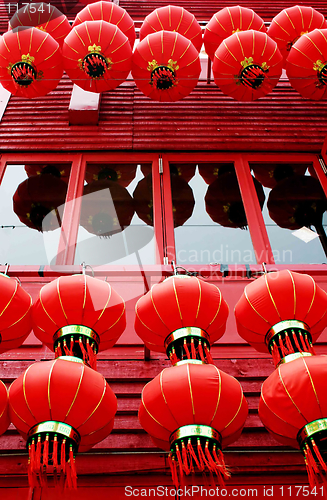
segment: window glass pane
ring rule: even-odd
[[[52,263],[55,259],[59,243],[60,229],[70,170],[70,164],[45,165],[37,164],[27,165],[7,165],[1,185],[0,208],[0,229],[1,233],[0,256],[0,263],[30,265],[37,264],[44,265]]]
[[[233,163],[220,163],[200,163],[196,164],[176,163],[170,163],[171,180],[177,263],[182,264],[194,264],[198,265],[212,263],[229,264],[256,263],[254,252],[236,176]],[[260,197],[261,201],[264,196],[259,184]]]
[[[266,200],[263,210],[263,215],[276,264],[321,263],[326,261],[325,247],[327,252],[327,246],[325,230],[327,222],[322,220],[326,218],[326,201],[324,193],[310,163],[265,163],[251,162],[250,166],[255,176],[262,183],[266,196]]]
[[[91,265],[139,265],[153,264],[155,260],[155,251],[153,221],[152,167],[150,163],[139,164],[135,163],[103,163],[88,163],[86,167],[85,181],[75,259],[75,264],[80,264],[84,261]]]

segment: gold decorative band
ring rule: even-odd
[[[276,368],[281,364],[291,362],[299,358],[313,356],[311,353],[307,352],[297,352],[288,355],[282,358],[279,363],[278,363]]]
[[[92,339],[98,344],[100,343],[100,339],[98,334],[95,331],[88,327],[86,327],[82,325],[67,325],[58,330],[53,337],[53,341],[56,342],[60,337],[76,335],[79,335],[88,337]]]
[[[193,425],[188,425],[180,427],[176,431],[171,434],[170,439],[170,443],[173,444],[177,440],[186,439],[194,437],[202,437],[208,439],[212,439],[221,444],[221,436],[218,431],[211,427],[206,425],[195,425],[191,424]]]
[[[59,434],[74,441],[78,445],[80,444],[81,438],[78,432],[74,428],[67,424],[62,422],[56,421],[46,421],[36,425],[29,430],[28,435],[28,440],[35,435],[42,433],[52,433]]]
[[[186,364],[202,364],[200,365],[207,364],[204,361],[196,359],[184,359],[186,360],[181,360],[175,363],[173,366],[180,366]]]
[[[300,329],[304,330],[308,333],[310,329],[309,330],[309,326],[305,323],[297,320],[285,320],[274,324],[267,333],[266,336],[265,341],[268,346],[270,342],[274,336],[286,330],[291,328],[294,329]]]
[[[74,356],[59,356],[59,357],[55,359],[58,359],[66,361],[74,362],[84,364],[83,360]]]
[[[323,418],[311,422],[303,427],[299,432],[297,437],[298,443],[299,441],[300,446],[309,438],[319,432],[323,431],[327,431],[327,418]]]
[[[166,351],[167,349],[171,343],[177,340],[182,338],[191,336],[195,338],[202,338],[207,341],[209,342],[209,335],[203,330],[197,327],[184,327],[174,331],[169,335],[166,338],[164,342],[165,347]]]

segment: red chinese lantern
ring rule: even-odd
[[[202,30],[194,15],[182,7],[169,5],[156,9],[145,18],[140,30],[140,39],[141,41],[149,35],[156,32],[165,31],[177,32],[192,42],[197,51],[200,52],[202,44]]]
[[[190,94],[196,85],[201,71],[201,67],[198,52],[193,45],[188,39],[176,32],[161,31],[149,35],[136,46],[133,56],[132,65],[132,74],[136,84],[143,94],[157,101],[168,102],[172,102],[180,100]]]
[[[6,32],[0,39],[0,81],[4,88],[13,94],[20,97],[31,98],[45,95],[55,89],[62,75],[63,71],[62,59],[59,44],[48,34],[36,28],[21,28]]]
[[[68,183],[69,180],[71,165],[66,163],[60,164],[25,164],[25,170],[28,177],[33,177],[37,175],[46,174],[50,174],[55,177],[59,178],[65,182]]]
[[[171,182],[173,213],[174,227],[182,226],[192,215],[195,203],[194,197],[192,189],[182,177],[175,176],[171,176]],[[152,174],[149,174],[139,182],[134,191],[133,195],[135,202],[135,209],[139,218],[149,225],[153,226],[153,205],[152,182]]]
[[[316,100],[326,99],[327,95],[327,29],[321,30],[317,29],[307,34],[303,35],[293,46],[289,53],[286,64],[286,69],[287,75],[291,84],[304,98]]]
[[[0,435],[1,435],[8,429],[10,422],[9,416],[8,395],[7,389],[3,382],[0,379]]]
[[[14,211],[22,223],[31,228],[42,232],[54,230],[61,226],[62,214],[66,196],[67,188],[67,183],[49,174],[45,174],[37,176],[30,177],[21,183],[14,194],[13,199],[13,205]]]
[[[194,163],[173,163],[169,162],[170,176],[177,176],[182,178],[188,183],[193,178],[195,174],[196,164]],[[152,164],[142,164],[141,169],[142,173],[146,176],[152,173]]]
[[[212,69],[213,71],[215,82],[220,88],[224,94],[228,95],[239,101],[252,101],[264,96],[270,92],[277,84],[282,72],[282,57],[275,42],[265,33],[250,30],[233,34],[222,42],[215,53]]]
[[[88,5],[77,14],[72,27],[75,27],[86,21],[99,21],[101,20],[117,26],[124,35],[126,35],[129,40],[132,50],[135,42],[135,30],[134,23],[127,11],[115,3],[106,1],[98,1]]]
[[[236,32],[251,30],[260,31],[266,33],[266,28],[263,19],[259,16],[251,9],[237,5],[232,7],[226,7],[214,14],[210,21],[206,26],[203,39],[206,52],[211,60],[214,58],[215,52],[225,38],[229,37]]]
[[[234,378],[221,371],[214,365],[193,364],[189,363],[165,369],[143,388],[142,400],[139,412],[139,419],[142,426],[150,435],[157,446],[166,450],[170,450],[169,459],[173,481],[177,488],[183,479],[183,475],[190,475],[196,468],[202,472],[209,472],[216,475],[219,483],[223,485],[223,479],[229,476],[225,466],[223,454],[221,450],[240,436],[248,412],[247,405],[239,382]]]
[[[106,180],[94,181],[84,187],[80,220],[80,225],[84,227],[87,231],[100,237],[107,238],[116,233],[123,231],[131,222],[135,211],[133,199],[126,189],[114,181]]]
[[[117,409],[117,401],[115,396],[103,376],[85,365],[75,357],[73,362],[65,358],[59,358],[52,361],[33,363],[18,379],[14,381],[9,390],[9,407],[11,420],[26,441],[29,454],[28,472],[30,487],[45,485],[48,472],[53,472],[54,476],[66,473],[68,486],[76,487],[75,453],[89,450],[94,445],[105,438],[112,431],[114,415]]]
[[[268,32],[269,37],[275,40],[282,55],[285,64],[292,47],[302,35],[309,33],[316,29],[327,28],[327,23],[323,15],[311,7],[300,5],[302,6],[298,5],[285,9],[272,19]]]
[[[118,27],[105,21],[87,21],[73,28],[71,32],[65,39],[63,49],[64,68],[73,82],[85,90],[98,93],[114,89],[126,80],[131,67],[132,50],[128,38],[122,33]]]
[[[136,307],[135,331],[150,349],[157,352],[166,352],[173,365],[182,359],[203,359],[206,357],[211,361],[209,353],[210,347],[214,342],[221,338],[225,330],[229,309],[218,287],[197,278],[183,275],[170,277],[160,284],[154,285],[149,292],[138,300]]]
[[[65,38],[71,31],[71,27],[66,16],[60,12],[57,8],[49,3],[34,3],[32,4],[28,4],[16,11],[16,12],[9,22],[9,29],[13,30],[19,27],[34,27],[44,32],[49,33],[57,42],[61,47]]]
[[[277,185],[277,183],[287,178],[291,177],[295,174],[304,175],[308,167],[310,167],[310,164],[300,163],[296,164],[288,163],[253,163],[251,162],[250,166],[252,169],[255,177],[262,185],[266,187],[273,188]]]
[[[316,341],[320,334],[327,324],[327,295],[315,282],[311,276],[285,270],[266,274],[245,287],[244,293],[236,305],[235,312],[238,334],[260,352],[270,352],[273,356],[276,366],[282,357],[298,352],[313,353],[312,342]]]
[[[300,358],[280,365],[263,384],[259,407],[259,415],[267,430],[282,444],[302,450],[308,474],[311,489],[319,485],[319,479],[325,482],[327,467],[327,447],[326,443],[327,433],[327,401],[325,384],[327,373],[327,359],[323,356],[302,356]]]
[[[95,367],[96,353],[112,347],[126,328],[125,307],[125,302],[115,290],[107,282],[84,275],[74,275],[72,276],[63,276],[42,287],[37,300],[33,306],[33,329],[36,336],[59,356],[67,355],[80,357],[91,366]]]
[[[21,287],[16,279],[10,278],[4,274],[0,274],[0,353],[3,353],[11,349],[18,348],[25,340],[29,334],[32,328],[31,312],[32,300],[29,294]]]
[[[218,175],[222,176],[221,175],[226,172],[230,172],[234,171],[234,164],[230,162],[228,163],[206,163],[202,164],[202,163],[198,165],[199,173],[207,184],[212,184],[218,177]]]
[[[225,227],[238,228],[245,228],[248,224],[239,187],[235,171],[227,171],[221,169],[216,180],[209,185],[205,198],[206,210],[213,221]],[[252,177],[260,205],[262,209],[265,200],[265,196],[261,184],[254,178]]]
[[[87,183],[100,180],[108,180],[117,182],[120,186],[126,187],[130,184],[135,177],[136,173],[137,166],[134,162],[130,164],[87,164],[86,166],[85,179]]]

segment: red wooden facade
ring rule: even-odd
[[[200,83],[189,96],[177,103],[157,103],[145,97],[130,78],[118,88],[101,96],[98,125],[70,125],[68,111],[73,85],[66,75],[58,87],[47,96],[30,100],[11,96],[7,105],[4,96],[3,115],[0,121],[0,182],[5,180],[8,169],[27,164],[70,164],[70,175],[55,261],[31,263],[0,261],[0,271],[19,278],[24,288],[35,298],[41,286],[60,275],[83,272],[76,256],[85,172],[89,164],[152,165],[153,215],[155,242],[153,260],[116,265],[88,262],[97,278],[107,279],[127,302],[127,329],[115,347],[98,355],[98,369],[106,378],[118,399],[118,410],[112,434],[90,451],[77,456],[78,491],[66,492],[63,498],[76,499],[96,495],[101,500],[107,498],[126,498],[125,485],[137,488],[173,487],[166,454],[155,446],[139,424],[137,414],[143,385],[170,364],[165,356],[147,351],[134,330],[134,309],[136,300],[164,277],[173,274],[172,261],[218,285],[231,309],[225,336],[211,349],[217,366],[240,381],[249,405],[249,414],[242,437],[225,451],[226,461],[232,472],[227,491],[258,488],[257,498],[263,498],[265,487],[274,488],[274,493],[295,498],[297,489],[285,489],[308,484],[302,453],[280,446],[265,430],[258,416],[258,404],[262,382],[274,369],[270,356],[258,353],[237,335],[233,310],[246,284],[263,272],[263,262],[268,271],[286,268],[311,274],[319,285],[327,291],[326,258],[314,263],[277,261],[251,177],[254,164],[304,163],[309,165],[309,174],[318,178],[327,197],[327,141],[327,101],[305,101],[290,85],[285,76],[274,90],[260,101],[239,103],[223,95],[207,73],[207,60],[203,59]],[[256,262],[233,264],[184,261],[178,258],[178,246],[175,237],[169,165],[174,164],[211,164],[233,163],[239,184]],[[26,443],[12,425],[0,439],[0,496],[5,499],[32,498],[36,500],[54,500],[59,493],[52,488],[28,492]],[[53,358],[53,354],[31,334],[23,346],[0,356],[0,378],[8,387],[32,362]],[[216,11],[235,2],[181,0],[174,3],[190,10],[204,26]],[[121,0],[120,5],[126,9],[139,27],[144,17],[157,7],[167,5],[164,1]],[[274,2],[239,0],[239,4],[253,9],[268,23],[281,9],[294,5],[288,0]],[[1,2],[0,7],[0,28],[2,33],[7,29],[8,3]],[[306,0],[298,3],[312,6],[327,16],[327,2],[320,0],[310,2]],[[325,330],[316,347],[317,354],[327,354],[327,334]],[[70,20],[83,5],[67,2]]]

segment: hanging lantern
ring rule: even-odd
[[[108,180],[116,182],[123,187],[127,187],[132,181],[135,177],[136,173],[137,165],[138,164],[133,163],[129,164],[87,164],[86,166],[85,179],[88,184],[94,181],[104,180]]]
[[[49,33],[58,43],[61,47],[66,36],[70,33],[71,29],[69,22],[66,16],[60,12],[57,8],[49,3],[42,3],[25,4],[25,7],[19,8],[9,22],[9,29],[14,30],[19,27],[33,27],[37,28],[43,32]]]
[[[268,32],[269,37],[275,40],[282,55],[285,64],[292,47],[302,35],[309,33],[316,29],[327,29],[327,23],[324,17],[321,13],[309,6],[297,5],[286,9],[285,9],[272,19]]]
[[[73,28],[71,32],[65,39],[63,49],[64,68],[72,81],[84,90],[98,93],[114,89],[127,79],[131,66],[132,51],[128,38],[122,33],[118,27],[105,21],[87,21]]]
[[[49,174],[45,174],[37,176],[30,177],[21,183],[14,194],[13,199],[13,205],[14,211],[22,223],[31,228],[42,232],[54,230],[61,226],[62,214],[66,196],[67,188],[67,183]]]
[[[108,436],[112,429],[114,416],[117,409],[117,399],[102,375],[84,365],[82,361],[75,358],[73,362],[64,357],[52,361],[34,363],[12,384],[9,390],[9,402],[10,416],[13,423],[27,442],[29,457],[28,471],[29,483],[31,487],[46,485],[47,474],[53,472],[55,481],[57,476],[66,474],[68,487],[76,487],[75,453],[84,452]]]
[[[55,89],[62,75],[63,71],[62,61],[59,44],[48,34],[36,28],[26,28],[20,27],[12,31],[6,32],[0,39],[0,81],[4,88],[5,88],[14,95],[21,97],[30,98],[42,96]]]
[[[52,350],[56,352],[56,357],[65,355],[80,357],[86,363],[94,368],[96,363],[96,353],[112,347],[121,335],[126,327],[125,309],[125,302],[115,290],[107,282],[84,275],[74,275],[72,276],[63,276],[49,283],[41,288],[38,299],[33,306],[33,329],[37,337]]]
[[[28,177],[32,177],[43,174],[50,174],[55,177],[59,178],[68,184],[70,173],[71,168],[70,164],[63,163],[61,164],[25,164],[25,171]]]
[[[73,28],[87,21],[104,21],[117,26],[120,30],[129,40],[132,50],[135,42],[135,29],[133,20],[127,12],[127,11],[115,3],[106,1],[98,1],[88,5],[77,14],[72,26]]]
[[[321,243],[327,256],[327,239],[323,224],[323,216],[327,208],[326,198],[322,188],[318,180],[309,176],[294,175],[282,181],[272,189],[269,195],[267,206],[271,218],[278,226],[292,230],[299,229],[305,226],[309,228],[313,226],[320,238]]]
[[[246,228],[248,224],[239,187],[236,174],[234,170],[230,171],[225,171],[225,169],[220,169],[216,180],[209,185],[205,198],[206,210],[213,221],[225,227],[238,228]],[[252,177],[260,205],[261,210],[264,204],[265,198],[262,186],[256,179]]]
[[[8,429],[10,422],[9,416],[8,395],[7,389],[3,382],[0,379],[0,435],[1,435]]]
[[[173,481],[177,489],[183,482],[183,476],[191,474],[196,470],[216,476],[219,484],[223,486],[223,480],[229,476],[224,461],[222,449],[237,439],[241,433],[248,411],[246,402],[239,382],[234,378],[221,371],[215,365],[193,364],[189,363],[165,369],[143,388],[142,400],[139,412],[139,419],[142,426],[150,435],[157,446],[166,450],[170,450],[169,459]]]
[[[259,16],[251,9],[237,5],[232,7],[226,7],[214,14],[210,21],[206,26],[203,39],[206,52],[211,60],[212,60],[217,49],[225,38],[229,37],[236,32],[251,30],[259,31],[266,33],[266,28],[263,19]]]
[[[327,359],[323,356],[308,356],[281,364],[268,378],[263,384],[259,406],[259,415],[267,430],[275,437],[277,441],[285,445],[302,450],[307,470],[311,490],[318,485],[320,480],[326,483],[327,461],[327,402],[325,382],[327,374]]]
[[[304,175],[307,169],[312,164],[298,163],[294,164],[290,163],[253,163],[251,162],[250,166],[252,169],[255,177],[262,185],[266,187],[273,188],[277,185],[277,183],[287,178],[291,177],[295,174]]]
[[[176,32],[182,35],[189,40],[190,40],[198,52],[200,52],[202,44],[202,30],[194,15],[182,7],[169,5],[156,9],[145,18],[141,27],[139,36],[141,41],[149,35],[163,30],[166,31]]]
[[[177,176],[182,178],[188,183],[194,177],[196,168],[196,163],[175,163],[169,162],[169,166],[171,178],[173,176]],[[142,172],[145,177],[152,173],[152,164],[145,164],[140,167]]]
[[[317,29],[307,34],[303,35],[292,47],[289,53],[286,64],[286,71],[291,85],[305,98],[315,100],[325,99],[327,96],[327,29],[321,30]]]
[[[180,100],[190,94],[196,85],[201,71],[201,66],[198,52],[193,45],[188,39],[176,32],[161,31],[149,35],[136,46],[133,56],[132,65],[132,74],[136,84],[142,93],[156,101],[168,102],[172,102]]]
[[[304,353],[313,353],[312,342],[315,342],[327,324],[327,295],[315,282],[311,276],[285,270],[266,274],[245,287],[244,293],[236,305],[235,312],[237,327],[239,335],[248,342],[259,352],[271,352],[276,366],[283,357],[297,352]]]
[[[224,173],[229,172],[234,172],[234,165],[232,162],[226,163],[207,163],[198,165],[199,173],[207,184],[211,184],[220,176]]]
[[[149,292],[139,299],[136,305],[135,331],[141,338],[149,349],[158,352],[166,352],[173,365],[183,359],[199,359],[203,361],[206,357],[211,363],[210,346],[224,335],[229,309],[218,287],[197,278],[183,275],[177,275],[169,278],[159,284],[154,285]]]
[[[114,234],[122,231],[130,224],[134,214],[134,200],[125,188],[113,181],[107,180],[94,181],[84,187],[80,220],[80,225],[84,227],[88,232],[104,238],[108,238]]]
[[[173,212],[174,227],[182,226],[192,215],[195,203],[194,197],[192,189],[182,177],[171,175],[171,184]],[[135,209],[139,218],[149,225],[153,227],[153,205],[152,182],[152,174],[149,174],[139,182],[134,191],[133,195],[135,202]]]
[[[277,47],[277,45],[267,34],[251,30],[233,34],[222,42],[215,53],[212,69],[213,71],[215,82],[220,88],[224,94],[228,95],[239,101],[252,101],[264,96],[269,93],[277,84],[282,72],[282,57]]]
[[[0,274],[0,354],[12,349],[18,348],[25,340],[29,334],[32,328],[31,312],[32,300],[30,296],[20,285],[16,279],[10,278],[4,274]]]

